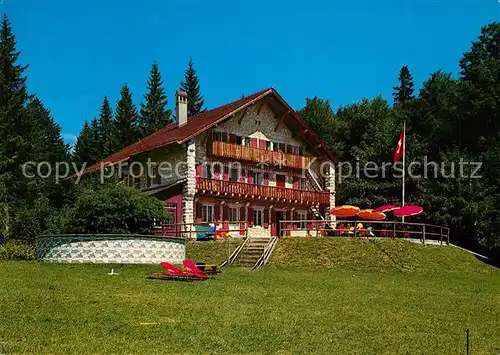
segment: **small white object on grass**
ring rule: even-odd
[[[113,270],[112,268],[110,273],[108,273],[108,275],[113,276],[119,275],[119,274],[114,272],[114,268]]]

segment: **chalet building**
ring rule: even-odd
[[[172,223],[208,222],[234,229],[240,229],[239,221],[248,221],[248,236],[277,236],[282,234],[280,221],[289,220],[329,219],[329,210],[335,206],[335,174],[332,155],[318,137],[274,89],[270,88],[192,117],[187,117],[187,95],[179,90],[176,96],[176,122],[167,126],[110,156],[86,170],[85,173],[101,170],[103,165],[125,165],[123,178],[126,183],[162,200],[170,214]],[[299,224],[296,231],[287,231],[287,235],[305,234],[308,226]],[[144,169],[148,160],[155,163],[147,175]],[[234,237],[240,232],[232,232]]]

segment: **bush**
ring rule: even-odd
[[[127,187],[121,184],[113,184],[100,187],[93,189],[84,189],[79,195],[76,202],[73,213],[73,220],[70,224],[73,233],[127,233],[150,234],[154,221],[163,221],[165,217],[164,207],[161,201],[153,197],[146,196],[136,189]]]
[[[35,260],[36,258],[35,248],[31,245],[22,242],[16,241],[8,241],[0,246],[0,260]]]
[[[44,234],[47,230],[49,221],[56,212],[56,211],[50,204],[47,198],[42,196],[35,200],[32,204],[19,207],[12,209],[11,225],[8,234],[13,238],[29,243],[33,242],[38,235]]]

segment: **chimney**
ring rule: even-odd
[[[183,91],[177,89],[176,94],[176,118],[178,126],[182,126],[187,123],[187,93]]]

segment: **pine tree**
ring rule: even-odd
[[[393,91],[394,103],[396,105],[401,104],[401,106],[413,98],[414,89],[414,85],[413,78],[407,65],[404,65],[401,69],[399,75],[399,85],[394,87],[393,86],[394,92]]]
[[[92,148],[93,144],[92,139],[92,134],[90,126],[87,121],[85,121],[74,148],[73,156],[76,163],[81,165],[86,162],[88,165],[93,163],[95,159],[92,155]]]
[[[0,150],[0,202],[17,204],[21,193],[25,191],[23,184],[25,183],[20,166],[27,161],[30,150],[28,137],[23,136],[29,129],[23,110],[28,97],[24,73],[27,67],[17,63],[20,52],[16,51],[16,43],[9,19],[4,15],[1,23],[0,34]]]
[[[46,161],[52,163],[65,161],[68,157],[68,145],[64,141],[61,135],[61,128],[52,118],[49,110],[45,108],[42,102],[34,95],[28,103],[25,110],[27,116],[27,120],[31,123],[31,131],[26,133],[30,138],[32,150],[31,156],[34,161]]]
[[[199,79],[194,68],[193,62],[191,58],[190,58],[187,69],[184,74],[184,81],[180,84],[181,89],[187,93],[188,104],[187,108],[188,118],[206,110],[204,107],[203,109],[204,101],[203,97],[200,93],[200,88]]]
[[[132,94],[128,86],[124,85],[121,90],[121,96],[117,103],[115,115],[115,123],[116,129],[115,131],[117,139],[117,150],[136,142],[142,137],[138,125],[139,116],[136,108],[132,100]]]
[[[167,103],[167,96],[163,88],[163,83],[158,65],[155,61],[152,66],[147,84],[147,92],[144,96],[145,102],[141,104],[140,117],[140,126],[142,130],[142,135],[145,136],[154,132],[170,123],[171,111],[170,109],[166,109]]]
[[[101,159],[106,157],[116,152],[118,146],[116,133],[115,132],[115,123],[113,117],[112,109],[106,95],[101,105],[99,117],[99,135],[100,139],[95,143],[99,149],[101,154],[99,155]]]

